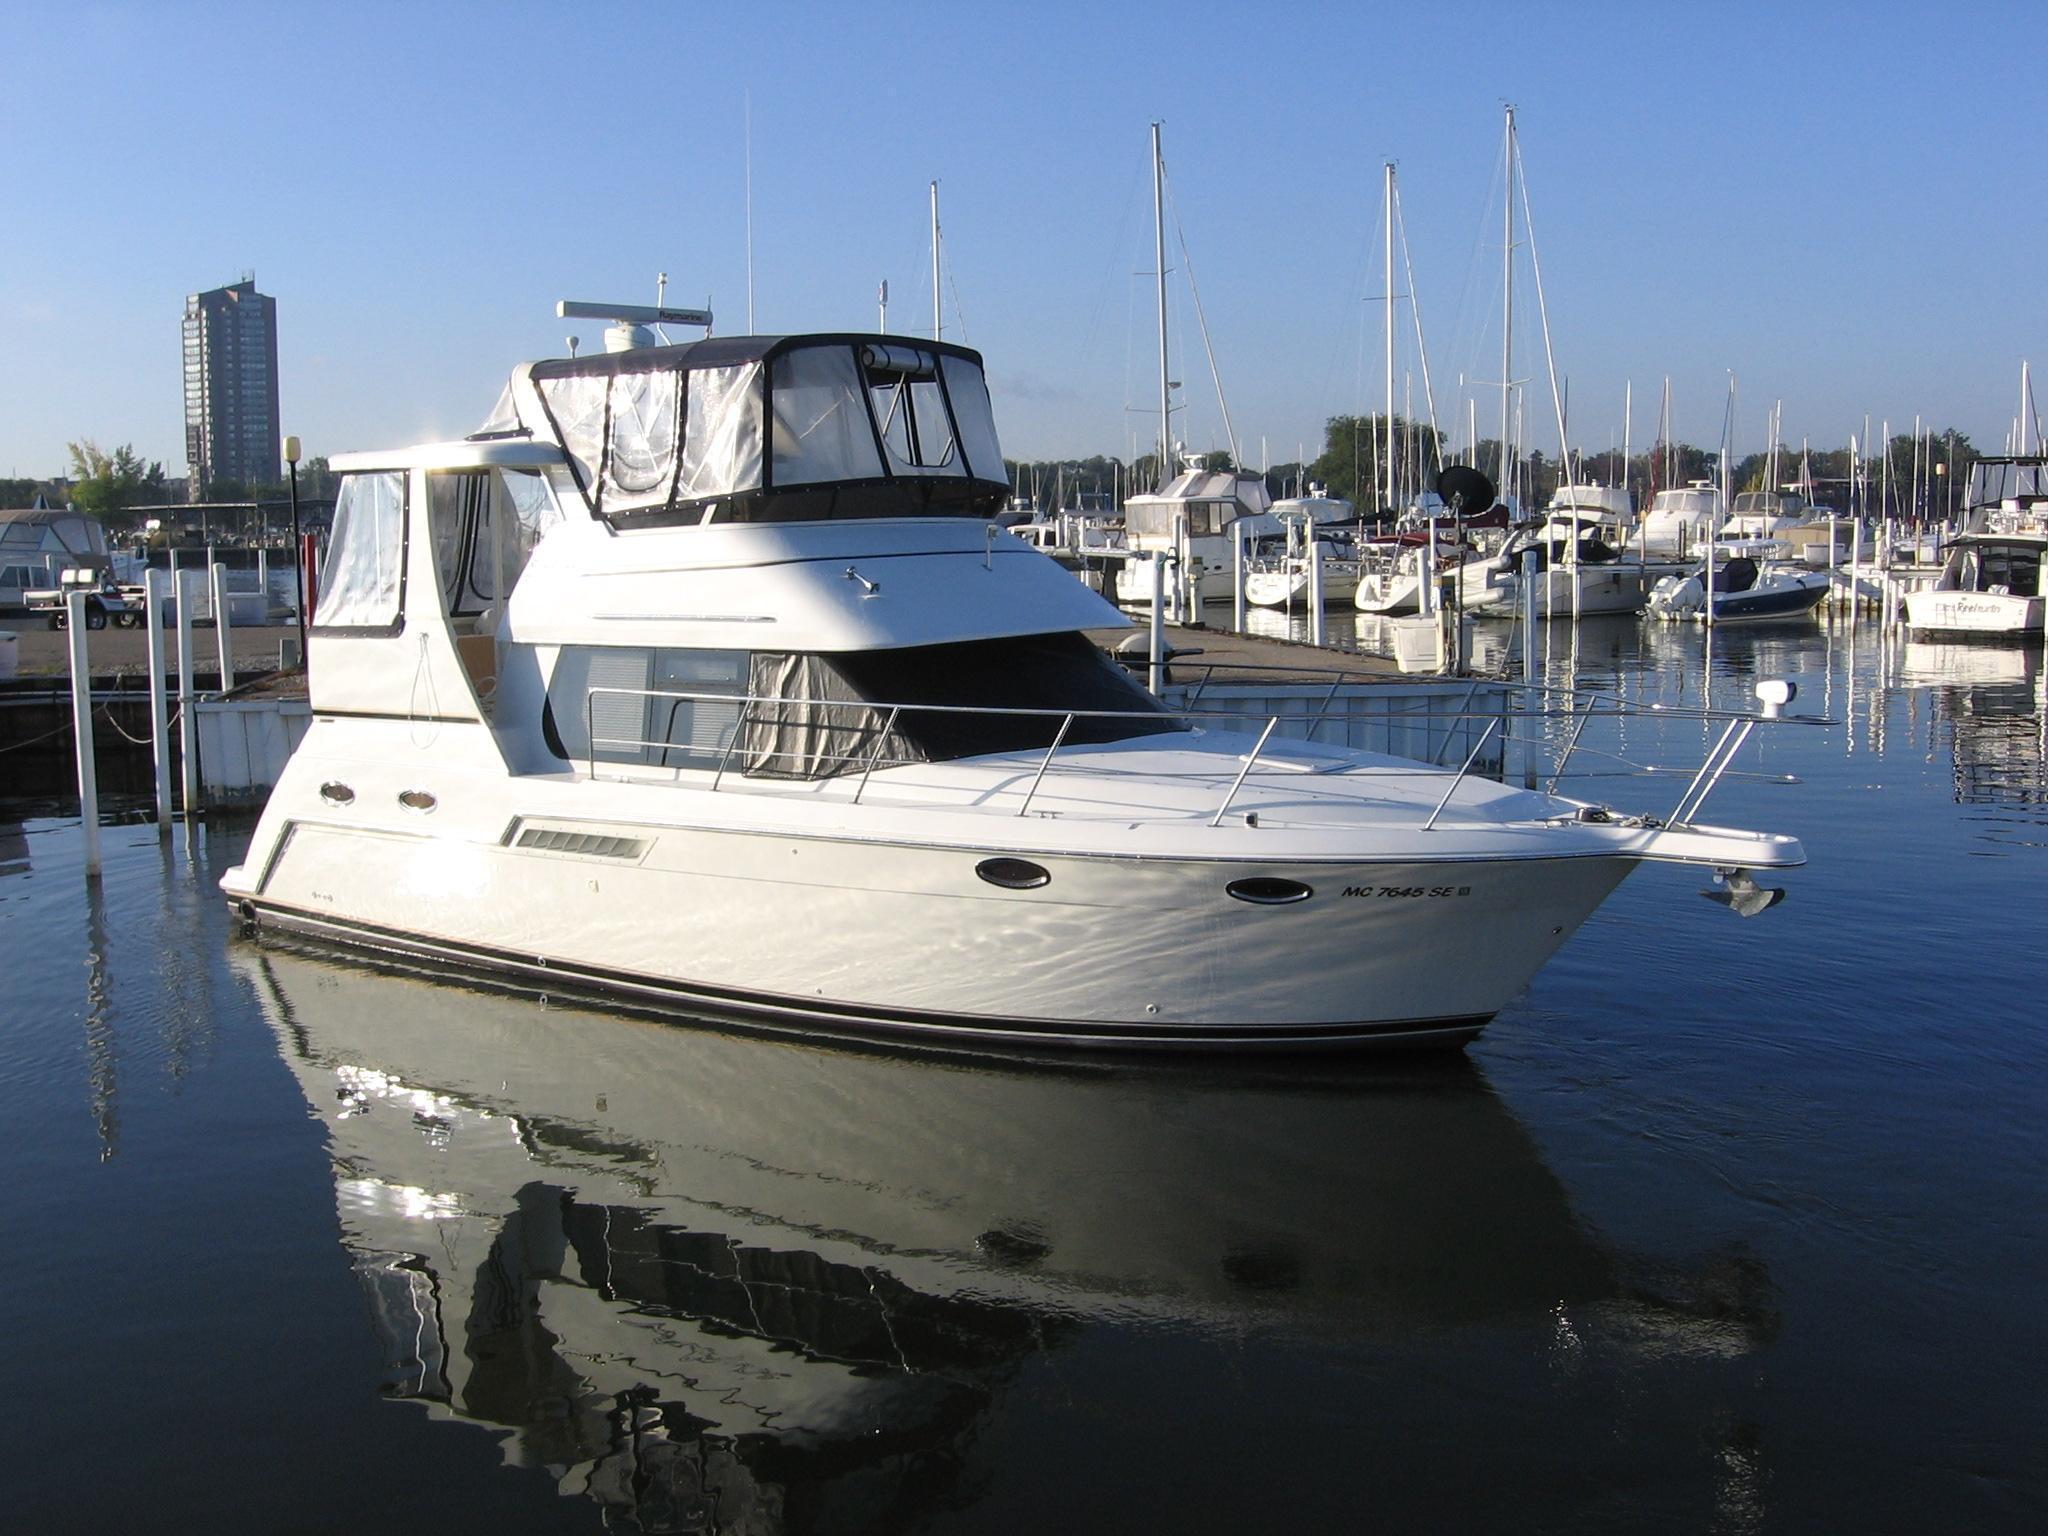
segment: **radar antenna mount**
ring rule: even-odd
[[[583,318],[609,321],[605,334],[605,350],[617,351],[656,344],[657,339],[652,328],[661,325],[702,326],[708,335],[714,322],[710,309],[683,308],[562,300],[557,303],[555,312],[558,318]]]

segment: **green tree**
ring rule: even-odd
[[[1351,500],[1357,510],[1368,515],[1382,500],[1385,417],[1344,415],[1328,418],[1323,453],[1308,466],[1308,477],[1327,487],[1331,495]],[[1422,485],[1411,489],[1427,489],[1434,485],[1439,450],[1428,425],[1396,416],[1394,422],[1399,479],[1405,482],[1412,474],[1412,465],[1419,459],[1422,466]]]
[[[315,456],[302,460],[297,469],[298,492],[302,498],[330,498],[334,495],[337,477],[330,469],[327,456]]]
[[[165,475],[161,462],[144,463],[126,443],[107,454],[90,438],[67,444],[71,468],[70,503],[78,510],[110,525],[118,523],[127,506],[163,498]]]

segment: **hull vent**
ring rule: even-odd
[[[976,872],[983,881],[1003,888],[1018,890],[1033,889],[1047,885],[1051,877],[1049,872],[1037,863],[1017,858],[1000,857],[982,860],[976,867]]]
[[[1230,882],[1226,887],[1227,894],[1235,899],[1257,905],[1285,905],[1307,900],[1314,894],[1312,888],[1300,882],[1279,877],[1249,877]]]
[[[517,847],[603,858],[631,859],[639,857],[645,846],[641,841],[625,837],[543,828],[526,828],[520,833],[516,843]]]

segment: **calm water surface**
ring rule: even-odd
[[[1773,733],[1743,764],[1804,782],[1731,781],[1710,819],[1800,834],[1813,858],[1782,907],[1748,923],[1697,897],[1694,871],[1637,873],[1467,1054],[1447,1062],[1061,1066],[928,1058],[624,1018],[241,940],[212,888],[246,834],[109,826],[101,887],[83,881],[75,818],[0,827],[0,1086],[6,1312],[0,1375],[14,1410],[0,1499],[16,1529],[741,1531],[1378,1528],[1592,1530],[2037,1529],[2048,1477],[2043,981],[2039,942],[2048,909],[2048,783],[2039,652],[1937,650],[1822,629],[1704,637],[1619,623],[1551,634],[1547,674],[1655,700],[1743,703],[1756,676],[1798,674],[1802,704],[1843,724]],[[1698,757],[1700,726],[1668,724],[1613,744],[1641,762]],[[1633,808],[1668,810],[1679,784],[1589,780],[1570,787]]]

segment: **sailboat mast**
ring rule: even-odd
[[[1169,372],[1166,269],[1164,249],[1163,188],[1163,161],[1161,145],[1161,123],[1155,120],[1151,126],[1155,214],[1155,260],[1157,283],[1159,346],[1160,446],[1158,488],[1163,490],[1171,477],[1170,387]]]
[[[1513,257],[1513,198],[1515,110],[1512,103],[1505,108],[1503,171],[1504,194],[1503,207],[1504,251],[1503,258],[1503,306],[1500,431],[1500,483],[1504,499],[1510,494],[1510,396],[1512,387]]]
[[[1768,447],[1764,491],[1776,495],[1778,488],[1778,455],[1779,441],[1782,428],[1782,400],[1774,401],[1770,422],[1770,441]],[[1764,504],[1774,508],[1777,504],[1773,501]]]
[[[1620,470],[1620,484],[1624,497],[1624,505],[1633,513],[1633,507],[1630,491],[1630,457],[1632,422],[1632,380],[1625,382],[1624,421]]]
[[[1384,506],[1393,511],[1398,505],[1394,463],[1394,430],[1395,312],[1393,250],[1393,227],[1394,163],[1390,159],[1385,163],[1383,206],[1385,230],[1384,256],[1385,372],[1385,404],[1383,468]]]
[[[1659,445],[1663,451],[1663,470],[1662,483],[1665,489],[1675,485],[1675,451],[1670,440],[1671,393],[1669,376],[1665,375],[1663,382],[1659,427]]]
[[[941,296],[940,239],[938,182],[935,178],[930,184],[930,213],[931,235],[933,336],[935,340],[942,339]]]

